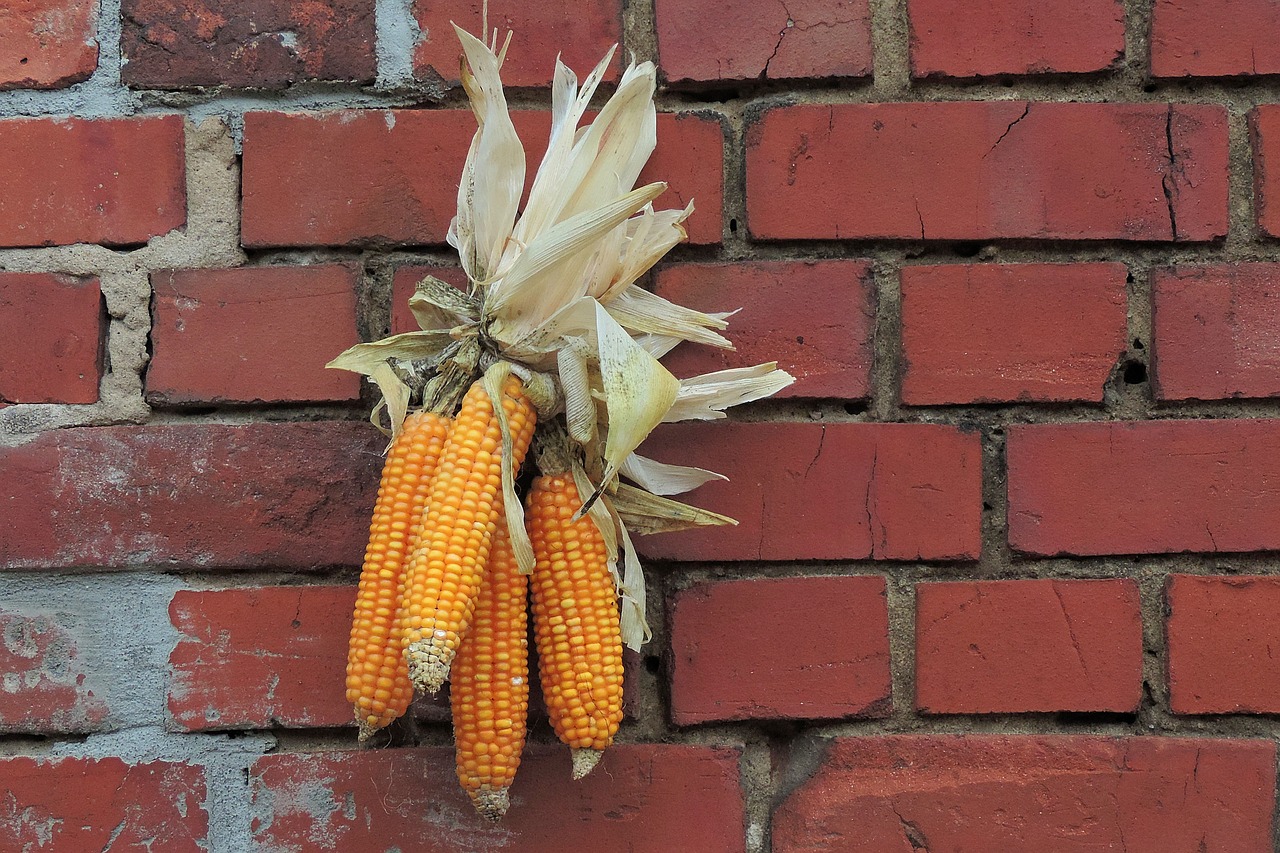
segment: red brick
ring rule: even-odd
[[[1115,849],[1138,853],[1203,850],[1218,853],[1254,853],[1271,849],[1275,778],[1275,745],[1269,741],[1207,739],[960,735],[835,738],[816,774],[786,799],[773,815],[774,853],[840,850],[849,853],[925,850],[964,852],[1009,851],[1072,853]]]
[[[1245,76],[1280,73],[1280,47],[1273,36],[1280,28],[1280,9],[1267,0],[1155,0],[1152,9],[1150,43],[1152,76],[1159,77],[1201,76]]]
[[[0,247],[26,247],[88,243],[116,246],[136,245],[184,225],[186,217],[183,119],[177,115],[120,119],[22,118],[0,120],[0,191]]]
[[[242,239],[247,247],[384,244],[443,244],[449,222],[456,211],[456,186],[476,124],[470,110],[370,110],[316,113],[249,112],[245,117]],[[718,119],[691,114],[663,115],[658,120],[660,143],[640,181],[666,180],[672,187],[655,205],[660,208],[682,206],[695,196],[699,210],[687,223],[692,243],[718,243],[721,237],[723,131]],[[526,146],[527,177],[530,182],[545,147],[550,119],[546,112],[516,112],[512,117]]]
[[[830,719],[887,716],[892,706],[885,579],[875,576],[741,580],[699,584],[676,594],[670,618],[672,669],[671,700],[673,720],[678,726],[725,720],[776,719]]]
[[[512,33],[510,46],[502,70],[503,84],[514,87],[545,87],[551,83],[557,55],[582,79],[595,67],[611,46],[622,41],[622,0],[598,0],[589,4],[569,0],[542,0],[531,4],[492,4],[488,16],[489,29],[499,28],[504,39],[507,31]],[[440,77],[452,83],[457,83],[461,48],[452,23],[478,35],[482,30],[482,3],[478,0],[447,4],[425,0],[415,0],[413,6],[421,36],[413,57],[416,76],[420,78]],[[615,80],[626,56],[625,51],[618,49],[606,80]]]
[[[594,772],[579,782],[570,779],[568,751],[561,747],[528,747],[511,792],[512,806],[499,826],[479,818],[456,782],[452,747],[268,755],[255,762],[251,774],[255,816],[252,827],[256,849],[412,850],[416,853],[454,853],[461,850],[596,851],[731,853],[744,850],[744,810],[736,749],[696,746],[618,744],[609,749]]]
[[[360,565],[385,439],[365,422],[248,424],[244,426],[206,424],[66,429],[44,433],[24,445],[0,449],[0,568],[123,567],[298,567]]]
[[[1215,105],[1060,103],[1001,101],[783,106],[770,109],[747,130],[747,206],[751,236],[763,239],[844,239],[977,240],[1022,238],[1205,241],[1227,234],[1227,118],[1225,109]]]
[[[743,0],[657,0],[656,19],[660,67],[667,80],[677,83],[870,76],[872,67],[870,15],[868,0],[793,0],[785,4],[758,4]]]
[[[409,298],[414,294],[417,284],[428,275],[432,276],[460,288],[465,288],[467,280],[465,272],[459,267],[448,267],[425,265],[414,265],[398,268],[393,277],[390,316],[390,334],[398,334],[411,331],[416,331],[420,328],[408,304]]]
[[[0,848],[13,851],[134,851],[153,850],[168,853],[194,853],[207,850],[208,817],[205,810],[206,784],[200,767],[160,761],[128,766],[116,757],[97,760],[73,758],[51,759],[8,757],[0,759],[0,774],[5,780],[6,794],[0,826]]]
[[[0,730],[7,733],[86,732],[98,730],[107,715],[107,707],[93,689],[93,683],[79,658],[77,638],[60,614],[47,612],[34,614],[10,610],[0,610],[0,672],[4,673],[0,693]]]
[[[1255,108],[1249,115],[1250,133],[1255,160],[1254,169],[1254,193],[1256,201],[1258,226],[1264,234],[1273,237],[1280,237],[1280,105],[1264,105]]]
[[[96,4],[70,0],[10,0],[0,12],[0,89],[30,88],[53,89],[65,87],[91,77],[97,63],[98,49],[95,33],[97,13]]]
[[[174,595],[169,610],[170,620],[181,637],[169,657],[168,706],[171,720],[181,729],[191,730],[352,725],[352,708],[345,698],[345,664],[355,588],[298,586],[205,591],[185,590]]]
[[[980,444],[978,435],[949,427],[924,424],[815,423],[752,423],[715,421],[662,426],[641,449],[641,453],[665,462],[697,465],[727,475],[731,481],[708,483],[686,496],[691,503],[737,518],[740,525],[644,537],[641,549],[650,557],[683,560],[780,560],[835,559],[939,560],[976,559],[980,550]]]
[[[98,400],[106,319],[98,280],[43,273],[0,273],[0,403],[92,403]]]
[[[740,310],[730,318],[725,334],[735,346],[734,352],[689,343],[679,347],[663,361],[678,377],[774,361],[798,379],[778,397],[830,397],[859,400],[869,395],[874,325],[873,285],[869,261],[825,260],[821,261],[769,261],[735,264],[681,264],[660,268],[655,277],[655,292],[677,303],[705,311]]]
[[[1118,0],[1057,0],[1048,3],[1035,0],[999,0],[967,8],[963,14],[945,0],[907,0],[911,34],[911,73],[916,78],[933,76],[966,78],[1007,74],[1014,75],[1097,72],[1116,68],[1124,57],[1124,5]]]
[[[1126,346],[1126,267],[1117,263],[1074,264],[999,264],[912,266],[902,269],[903,402],[909,405],[1037,401],[1102,401],[1106,379]]]
[[[1280,512],[1280,420],[1225,420],[1118,423],[1079,423],[1012,427],[1007,446],[1010,543],[1017,551],[1043,555],[1089,555],[1196,552],[1242,552],[1280,548],[1280,532],[1273,521]]]
[[[272,0],[122,0],[122,46],[125,62],[121,72],[123,81],[129,86],[161,89],[218,86],[277,88],[304,81],[338,81],[371,82],[375,75],[375,41],[374,0],[314,0],[305,3]]]
[[[1280,264],[1255,263],[1171,268],[1155,271],[1152,276],[1155,349],[1155,391],[1158,399],[1169,400],[1280,396],[1280,354],[1276,351],[1274,330],[1280,325]]]
[[[355,321],[359,269],[349,265],[301,267],[258,267],[218,270],[187,270],[152,273],[154,323],[151,337],[153,355],[146,377],[146,397],[151,404],[234,403],[344,401],[360,399],[360,376],[347,371],[325,369],[325,364],[359,339]],[[211,360],[210,352],[223,354]]]
[[[1167,614],[1168,659],[1171,709],[1177,714],[1280,713],[1280,673],[1273,662],[1274,650],[1280,647],[1280,627],[1274,615],[1280,610],[1280,577],[1205,577],[1174,575],[1167,583]]]
[[[1135,712],[1141,697],[1143,648],[1138,589],[1132,580],[1040,580],[928,583],[917,585],[916,648],[916,708],[924,713],[966,714],[1044,712]]]

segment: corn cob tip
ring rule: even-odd
[[[574,780],[582,779],[592,771],[600,759],[604,751],[588,748],[571,748],[572,774]]]
[[[483,817],[492,822],[497,822],[504,816],[510,806],[508,788],[486,788],[471,792],[471,798],[476,811]]]
[[[358,720],[358,743],[363,744],[370,740],[379,729],[372,726],[365,720]]]
[[[449,676],[449,665],[439,658],[440,649],[432,647],[429,642],[419,641],[409,645],[406,652],[410,678],[416,689],[434,695],[439,691]]]

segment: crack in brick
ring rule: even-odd
[[[1057,600],[1077,657],[1081,667],[1087,679],[1089,675],[1081,645],[1068,612],[1058,581],[1052,581],[1051,585]]]
[[[1029,113],[1031,103],[1027,102],[1021,115],[1013,121],[1009,123],[1005,130],[997,139],[985,155],[983,155],[983,159],[990,155],[996,148],[1009,134],[1014,126],[1026,118]]]
[[[1176,202],[1178,191],[1176,180],[1180,167],[1177,161],[1173,143],[1172,124],[1174,113],[1174,105],[1169,103],[1166,113],[1165,131],[1166,151],[1168,162],[1168,170],[1161,180],[1162,190],[1165,197],[1170,225],[1172,239],[1176,241],[1180,239],[1177,220]]]

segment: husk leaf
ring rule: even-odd
[[[522,574],[531,574],[536,562],[530,540],[525,526],[523,505],[515,491],[515,469],[512,457],[514,452],[509,420],[503,403],[503,386],[512,369],[510,362],[500,361],[487,368],[483,377],[483,386],[490,399],[493,412],[499,424],[502,441],[501,472],[501,484],[504,503],[504,512],[512,550]]]
[[[704,526],[737,525],[737,521],[729,517],[707,510],[685,504],[665,497],[661,497],[624,483],[618,485],[615,491],[609,495],[610,501],[627,527],[641,535],[684,530]]]
[[[620,469],[620,474],[655,495],[671,495],[685,493],[714,480],[726,481],[729,479],[722,474],[699,468],[668,464],[632,453],[626,459]]]
[[[663,418],[663,422],[718,419],[725,417],[723,409],[770,396],[796,381],[788,372],[776,368],[776,362],[749,367],[728,369],[680,380],[680,388],[675,402]]]

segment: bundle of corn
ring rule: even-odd
[[[459,779],[482,815],[502,816],[525,736],[528,697],[526,588],[530,589],[541,680],[553,728],[572,749],[574,777],[585,775],[612,741],[622,717],[622,645],[638,650],[647,639],[644,578],[629,533],[655,533],[733,521],[669,498],[721,476],[698,468],[659,463],[634,452],[659,422],[723,417],[724,408],[774,394],[793,380],[771,363],[677,380],[657,360],[682,340],[728,348],[725,316],[679,307],[635,284],[656,261],[686,236],[681,224],[693,210],[653,210],[662,182],[632,189],[656,142],[655,73],[651,63],[631,64],[593,123],[578,127],[614,52],[610,51],[582,84],[558,61],[554,77],[550,141],[521,213],[518,209],[525,185],[524,150],[509,117],[499,73],[506,50],[458,30],[464,53],[460,75],[478,124],[463,172],[449,238],[470,281],[465,293],[428,276],[409,301],[421,330],[353,347],[329,365],[366,374],[383,393],[371,419],[380,426],[385,409],[392,434],[356,604],[346,684],[363,740],[405,712],[415,690],[435,693],[450,676]],[[539,471],[524,504],[517,493],[517,476],[532,443]]]

